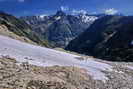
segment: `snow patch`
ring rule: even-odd
[[[52,66],[56,65],[63,66],[74,66],[82,68],[85,68],[92,77],[97,80],[102,80],[104,82],[108,79],[104,73],[101,71],[112,71],[112,66],[109,65],[105,63],[95,61],[93,58],[90,58],[86,60],[83,61],[76,59],[81,56],[79,56],[63,52],[47,48],[33,45],[22,42],[12,39],[8,37],[0,36],[0,55],[9,55],[11,57],[16,58],[17,61],[22,62],[29,62],[31,64],[39,66]]]
[[[133,66],[127,66],[127,68],[133,70]]]
[[[38,16],[43,19],[43,18],[48,15],[45,14],[41,14],[43,15]]]
[[[98,62],[94,60],[88,59],[88,60],[84,62],[81,66],[85,66],[85,67],[88,71],[88,73],[92,76],[94,76],[92,77],[96,80],[102,80],[104,83],[107,79],[108,81],[108,79],[104,73],[101,71],[113,71],[112,66],[109,65],[104,63]]]
[[[133,45],[133,39],[131,42],[131,45]]]
[[[91,22],[93,22],[99,18],[95,16],[88,16],[84,14],[82,16],[81,14],[82,22],[88,23]]]
[[[54,19],[59,20],[61,19],[61,16],[59,16]]]

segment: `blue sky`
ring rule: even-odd
[[[65,11],[68,12],[76,13],[81,12],[85,12],[85,11],[91,14],[96,13],[102,13],[104,12],[112,14],[117,13],[121,13],[127,15],[133,15],[133,0],[0,0],[0,11],[3,11],[12,14],[16,16],[33,15],[48,14],[52,14],[54,13],[61,8]]]

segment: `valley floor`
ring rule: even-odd
[[[25,43],[12,39],[8,37],[0,36],[0,66],[0,89],[132,89],[133,87],[133,63],[125,63],[111,62],[105,61],[98,59],[93,58],[84,56],[80,56],[71,54],[42,47],[29,44]]]

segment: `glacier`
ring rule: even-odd
[[[94,79],[98,80],[102,80],[104,82],[108,79],[104,73],[101,71],[112,71],[112,66],[108,64],[96,61],[94,58],[89,58],[86,60],[81,60],[83,61],[76,59],[81,56],[76,55],[60,51],[59,51],[52,49],[39,46],[26,43],[3,36],[0,36],[0,54],[1,56],[5,55],[5,56],[7,55],[11,57],[16,59],[19,62],[27,62],[34,65],[41,66],[52,66],[56,65],[63,66],[73,66],[83,68],[87,70],[89,75],[93,76]]]

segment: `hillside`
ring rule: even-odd
[[[31,28],[28,24],[23,21],[22,21],[11,15],[7,14],[3,12],[0,12],[0,33],[1,35],[5,35],[13,38],[16,39],[30,43],[37,44],[45,46],[48,46],[48,43],[44,40],[41,39],[37,33],[33,32]]]
[[[98,58],[99,58],[112,61],[133,61],[132,59],[133,49],[132,43],[133,33],[133,29],[132,31],[133,25],[133,17],[131,16],[106,16],[100,19],[99,19],[92,24],[90,28],[89,28],[83,33],[78,37],[70,42],[70,44],[65,48],[68,50],[69,50],[85,54],[90,55],[92,55]]]

